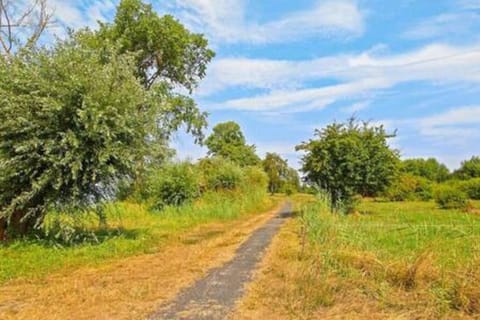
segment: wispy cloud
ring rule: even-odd
[[[302,11],[292,12],[280,19],[267,22],[258,22],[247,19],[246,12],[247,1],[243,0],[176,0],[175,4],[179,12],[181,19],[194,29],[208,34],[209,38],[229,43],[271,43],[296,41],[310,37],[349,37],[361,35],[365,28],[365,16],[358,6],[355,0],[320,0],[312,7]]]
[[[442,14],[425,20],[415,25],[404,33],[404,37],[411,39],[426,39],[446,37],[471,35],[474,27],[480,25],[479,21],[480,15],[475,12],[463,12],[459,13],[454,13]]]
[[[95,1],[83,0],[78,1],[74,0],[49,0],[49,6],[54,13],[54,17],[57,23],[59,23],[62,27],[77,28],[85,27],[96,28],[97,26],[97,21],[105,21],[112,17],[113,15],[118,1],[114,0],[99,0]]]
[[[480,106],[475,105],[471,106],[466,106],[451,108],[445,111],[435,114],[427,116],[415,118],[399,119],[387,119],[376,122],[386,124],[389,128],[401,128],[401,130],[410,130],[415,132],[420,136],[429,139],[431,142],[438,143],[443,146],[447,145],[460,146],[464,144],[471,144],[475,139],[480,139]]]
[[[361,101],[352,104],[346,107],[344,107],[342,108],[342,112],[349,114],[354,114],[367,108],[371,105],[372,102],[370,101]]]
[[[337,101],[366,100],[377,90],[387,89],[406,82],[422,81],[436,84],[471,83],[480,83],[480,46],[458,47],[439,44],[434,44],[407,53],[392,55],[373,53],[369,51],[356,55],[340,55],[304,61],[253,60],[243,58],[237,59],[221,59],[214,63],[206,81],[200,89],[199,95],[206,97],[213,92],[217,93],[230,88],[242,88],[261,89],[267,92],[244,98],[228,100],[211,106],[213,108],[221,108],[258,111],[280,110],[285,112],[297,112],[323,108]],[[313,87],[307,84],[327,79],[337,81],[337,84]]]
[[[480,0],[459,0],[457,4],[461,7],[460,8],[468,10],[475,10],[480,9]]]

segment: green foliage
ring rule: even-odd
[[[476,200],[480,200],[480,178],[474,178],[476,179],[471,179],[459,182],[458,186],[461,190],[467,194],[470,199]]]
[[[171,133],[185,125],[187,131],[193,134],[198,143],[203,139],[203,130],[207,124],[206,120],[207,114],[200,111],[191,97],[178,93],[178,88],[182,88],[191,93],[206,74],[207,65],[215,55],[213,51],[208,48],[208,42],[203,35],[192,33],[170,15],[160,16],[155,12],[150,4],[144,3],[140,0],[121,0],[113,23],[100,24],[100,31],[93,32],[86,30],[81,32],[95,50],[102,50],[106,43],[115,43],[119,48],[119,54],[135,54],[136,76],[145,88],[154,92],[162,101],[157,105],[161,110],[157,117],[157,124],[164,130],[159,138],[168,139]]]
[[[431,181],[438,182],[442,182],[448,179],[450,174],[449,170],[445,165],[440,163],[434,158],[424,159],[420,158],[418,159],[409,159],[402,161],[401,166],[401,172],[415,176],[423,177]]]
[[[270,193],[284,192],[291,193],[298,191],[300,187],[300,179],[298,174],[296,170],[289,167],[288,166],[287,160],[284,159],[279,155],[275,153],[267,153],[264,160],[262,161],[263,169],[267,173],[269,180],[268,189]]]
[[[216,54],[208,48],[208,42],[203,35],[192,33],[173,17],[169,15],[159,16],[150,4],[144,3],[140,0],[121,0],[113,23],[101,24],[98,34],[99,42],[110,41],[119,43],[121,53],[130,52],[136,52],[137,73],[145,86],[149,87],[158,80],[163,81],[167,80],[171,86],[182,86],[191,92],[206,73],[206,66]]]
[[[367,123],[360,123],[352,118],[347,124],[334,123],[321,130],[315,130],[316,138],[297,146],[297,150],[304,151],[302,171],[306,174],[305,178],[307,182],[327,191],[330,195],[332,208],[337,209],[340,202],[348,202],[354,195],[359,194],[363,196],[373,196],[384,191],[394,180],[398,166],[398,152],[389,148],[387,140],[394,135],[387,134],[383,126],[372,126]]]
[[[480,157],[473,157],[469,160],[464,161],[461,163],[461,167],[458,170],[454,171],[453,176],[456,178],[460,179],[465,180],[473,178],[480,178]]]
[[[232,121],[222,123],[218,124],[214,127],[211,135],[206,139],[205,144],[209,150],[208,152],[210,156],[222,157],[231,161],[241,166],[246,166],[257,165],[260,161],[259,157],[255,154],[256,147],[253,145],[247,145],[245,138],[238,124]]]
[[[385,195],[389,200],[393,201],[422,200],[426,201],[432,199],[432,183],[428,179],[421,177],[408,174],[403,174],[398,177],[398,179],[386,190]]]
[[[242,169],[237,165],[229,160],[218,157],[202,159],[199,164],[199,167],[203,175],[204,184],[204,189],[211,190],[233,190],[239,187],[241,183],[243,175]]]
[[[7,64],[0,60],[0,150],[2,174],[0,178],[0,201],[1,215],[9,219],[14,212],[20,212],[23,219],[41,220],[44,212],[50,205],[79,206],[90,204],[108,196],[119,178],[134,173],[136,161],[145,153],[145,137],[152,122],[151,113],[138,111],[140,106],[147,105],[150,98],[134,76],[135,69],[131,57],[117,55],[114,48],[104,51],[102,55],[88,49],[74,39],[59,43],[51,49],[17,55]]]
[[[268,182],[268,177],[266,173],[260,168],[255,166],[249,166],[251,167],[247,167],[243,168],[243,170],[242,187],[247,189],[251,187],[251,186],[255,186],[260,189],[267,190]]]
[[[151,7],[138,0],[121,0],[114,23],[102,24],[97,32],[85,29],[76,33],[72,31],[66,41],[59,41],[47,49],[18,51],[11,59],[0,59],[0,162],[2,173],[0,180],[0,241],[4,237],[3,226],[6,221],[14,233],[21,233],[41,222],[46,211],[52,206],[86,207],[105,199],[111,199],[120,183],[127,182],[122,188],[124,196],[128,196],[128,190],[142,187],[146,162],[152,165],[162,164],[172,154],[167,145],[171,134],[183,126],[200,142],[203,138],[203,130],[206,126],[206,114],[199,111],[191,97],[179,94],[179,87],[191,92],[205,75],[206,66],[214,55],[203,36],[192,33],[170,16],[160,17]]]
[[[450,185],[438,185],[434,192],[434,198],[439,207],[443,209],[465,209],[468,203],[467,199],[467,195],[462,191],[455,187]]]
[[[190,201],[196,198],[200,195],[199,175],[196,168],[188,162],[181,162],[183,163],[168,164],[158,169],[155,169],[148,175],[146,188],[149,199],[152,203],[155,209],[160,209],[167,205],[179,206],[188,201]]]

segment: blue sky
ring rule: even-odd
[[[240,123],[249,142],[256,144],[260,154],[270,151],[282,154],[296,168],[300,155],[295,153],[293,146],[312,137],[313,131],[335,120],[343,121],[353,114],[362,119],[383,124],[391,130],[398,129],[398,136],[390,143],[400,150],[403,157],[436,157],[452,168],[458,167],[460,161],[480,153],[480,0],[261,0],[164,0],[150,1],[158,12],[172,14],[191,29],[206,35],[217,55],[209,68],[207,77],[194,94],[199,106],[210,113],[210,128],[218,122],[234,120]],[[111,20],[117,1],[111,0],[51,0],[58,20],[71,27],[94,26],[96,20]],[[180,157],[199,158],[206,150],[193,145],[187,136],[180,133],[174,142]]]

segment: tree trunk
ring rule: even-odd
[[[7,240],[7,223],[6,218],[0,218],[0,243],[8,241]]]
[[[9,228],[11,231],[14,237],[22,237],[27,235],[33,229],[35,222],[35,221],[34,217],[30,216],[31,217],[26,217],[25,213],[20,211],[15,211],[12,216],[10,220],[10,223]]]

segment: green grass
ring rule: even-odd
[[[346,216],[330,214],[325,201],[304,207],[300,221],[309,245],[305,258],[305,265],[315,265],[307,270],[307,274],[324,282],[333,283],[328,292],[320,291],[318,301],[323,301],[326,295],[329,301],[335,301],[338,296],[349,291],[359,293],[357,297],[352,296],[353,301],[358,298],[362,301],[374,300],[379,308],[399,313],[406,312],[418,312],[426,318],[449,317],[452,312],[458,312],[462,315],[480,315],[480,289],[476,283],[480,280],[480,216],[456,210],[441,210],[432,202],[384,202],[364,201],[359,208],[360,214]],[[475,202],[473,206],[480,207],[480,202]],[[312,272],[323,275],[313,275]]]
[[[252,187],[252,190],[220,193],[208,193],[196,202],[178,207],[168,207],[159,212],[150,212],[145,206],[128,202],[114,203],[107,206],[106,211],[108,228],[104,230],[98,228],[98,220],[95,215],[88,214],[75,217],[61,215],[52,213],[47,219],[47,223],[51,223],[59,218],[68,226],[75,227],[79,224],[91,230],[89,238],[96,237],[98,241],[89,241],[74,245],[62,246],[57,242],[41,240],[19,240],[5,247],[0,247],[0,283],[17,278],[40,278],[55,271],[72,269],[79,266],[93,266],[101,264],[110,259],[125,257],[136,254],[157,252],[162,244],[175,239],[176,235],[205,223],[233,220],[249,214],[263,211],[272,206],[272,199],[267,198],[265,192]]]

